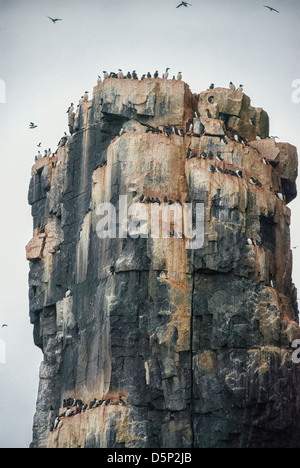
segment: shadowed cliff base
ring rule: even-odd
[[[291,212],[287,205],[295,197],[298,160],[296,148],[269,137],[269,117],[263,109],[251,106],[250,98],[241,91],[222,88],[209,89],[195,96],[184,81],[156,79],[134,80],[106,79],[95,87],[92,100],[82,100],[77,113],[69,115],[70,135],[62,141],[54,158],[41,158],[33,166],[29,192],[35,234],[27,247],[27,258],[30,262],[29,288],[31,321],[34,325],[34,342],[43,351],[37,407],[34,423],[32,447],[159,448],[225,447],[299,447],[299,367],[292,362],[292,342],[299,337],[297,293],[292,281],[292,256],[290,242]],[[173,224],[168,238],[117,236],[100,239],[97,233],[100,205],[110,202],[119,214],[119,195],[127,195],[128,204],[140,203],[150,213],[151,206],[177,204],[183,208],[185,203],[204,204],[204,243],[199,249],[187,249],[187,237],[176,235]]]

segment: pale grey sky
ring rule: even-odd
[[[6,104],[0,104],[0,153],[1,157],[0,190],[2,225],[0,240],[2,247],[0,273],[0,323],[8,323],[10,328],[0,329],[0,340],[6,341],[7,363],[0,365],[0,394],[1,398],[0,431],[0,447],[28,447],[31,440],[32,419],[35,409],[41,352],[34,347],[28,315],[28,270],[24,247],[32,235],[32,222],[27,197],[31,168],[40,140],[44,149],[51,147],[53,151],[67,126],[66,111],[71,101],[76,103],[86,89],[91,93],[98,75],[105,69],[111,71],[136,69],[139,75],[170,67],[172,75],[182,70],[184,79],[195,93],[205,90],[211,82],[226,87],[230,81],[245,84],[245,93],[251,97],[253,105],[263,107],[270,115],[271,133],[300,148],[300,104],[292,101],[292,82],[300,77],[300,0],[270,0],[272,6],[279,10],[280,14],[269,12],[260,0],[191,0],[193,7],[176,9],[180,0],[14,0],[0,0],[0,79],[6,83]],[[299,244],[299,248],[294,253],[294,280],[300,289],[300,231],[299,199],[291,204],[293,245]],[[58,17],[64,20],[54,25],[46,16]],[[29,132],[28,127],[30,121],[38,123],[38,129]]]

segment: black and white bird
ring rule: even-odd
[[[39,148],[41,148],[41,143],[42,145],[41,141],[37,146]]]
[[[30,127],[30,129],[34,129],[38,127],[37,126],[35,123],[31,122],[30,123],[29,129]]]
[[[215,88],[215,87],[214,83],[212,83],[209,88],[210,90],[211,88],[211,90]]]
[[[48,16],[49,20],[50,19],[55,25],[57,21],[62,21],[62,19],[57,18],[53,18]]]
[[[236,174],[239,178],[243,178],[243,174],[241,170],[237,170],[236,173]]]
[[[104,79],[108,79],[109,77],[109,75],[107,71],[103,71],[104,77]]]
[[[179,81],[183,80],[182,79],[182,72],[178,72],[177,79]]]
[[[213,174],[216,170],[215,167],[211,165],[210,168],[211,172],[213,172]]]
[[[164,74],[163,75],[163,79],[167,79],[169,75],[169,72],[170,68],[166,68],[166,70]]]
[[[205,160],[206,160],[207,156],[207,153],[203,151],[201,153],[201,158]]]
[[[158,78],[159,76],[159,74],[157,70],[154,74],[154,78]]]
[[[190,4],[184,1],[183,1],[175,8],[180,8],[182,6],[186,7],[191,6],[193,5],[191,4]]]
[[[71,114],[69,113],[73,112],[74,108],[74,104],[72,102],[71,104],[66,112],[67,114]]]
[[[225,161],[224,160],[221,156],[221,154],[219,153],[217,153],[216,159],[221,162]]]
[[[236,90],[236,88],[234,84],[232,83],[234,82],[230,82],[229,87],[231,90]]]
[[[270,12],[274,12],[272,11],[279,13],[281,13],[279,11],[274,8],[273,7],[264,5],[264,7],[270,10]]]
[[[7,324],[3,324],[2,327],[3,328],[5,328],[9,326]]]
[[[240,84],[239,89],[238,87],[237,91],[243,92],[244,86],[245,85]]]
[[[223,170],[219,167],[217,167],[216,169],[216,173],[217,172],[222,174],[223,172]]]
[[[124,77],[124,75],[121,69],[118,69],[118,75],[117,73],[118,79],[123,79]]]

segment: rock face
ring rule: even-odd
[[[292,259],[290,244],[290,210],[286,204],[296,197],[297,153],[294,147],[268,138],[269,122],[265,111],[251,106],[250,99],[243,93],[220,88],[193,95],[185,82],[158,79],[134,80],[106,79],[94,89],[93,100],[81,102],[79,112],[69,119],[72,137],[62,139],[55,158],[42,158],[33,167],[29,193],[35,233],[27,248],[27,257],[30,262],[29,291],[31,320],[34,325],[34,340],[44,353],[33,433],[32,447],[160,448],[223,447],[300,447],[298,390],[300,382],[299,367],[292,362],[292,341],[299,337],[297,295],[291,279]],[[124,204],[143,207],[142,221],[154,206],[165,214],[171,205],[183,210],[186,203],[204,207],[204,241],[196,248],[188,248],[188,238],[179,233],[174,221],[166,238],[146,236],[135,238],[125,231],[120,213]],[[101,207],[110,202],[117,210],[116,238],[100,238]]]

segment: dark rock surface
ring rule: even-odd
[[[34,236],[27,247],[27,257],[30,262],[29,291],[31,320],[34,325],[34,340],[44,353],[33,433],[32,447],[149,447],[153,448],[228,447],[299,447],[299,367],[292,362],[292,341],[299,337],[297,295],[291,279],[292,259],[290,244],[290,211],[286,204],[296,196],[297,154],[295,147],[268,139],[269,120],[265,110],[252,108],[249,98],[242,93],[220,88],[202,93],[198,99],[184,82],[153,79],[143,81],[109,79],[95,87],[92,101],[82,103],[67,143],[60,146],[56,158],[39,159],[33,168],[28,200],[32,207]],[[184,202],[204,203],[205,222],[203,246],[195,250],[186,249],[188,239],[172,237],[167,239],[133,238],[100,239],[96,231],[100,218],[98,208],[101,203],[112,203],[119,213],[119,195],[128,195],[128,204],[140,201],[140,196]],[[88,403],[95,399],[109,402],[62,419],[55,429],[55,421],[62,413],[63,401],[70,397]],[[185,131],[185,136],[164,134],[164,126],[174,126]],[[198,157],[186,159],[188,148]],[[204,152],[213,154],[213,159],[199,157]],[[261,186],[251,184],[250,176],[260,181]],[[222,173],[212,172],[210,165],[221,168]],[[242,178],[231,174],[238,170],[242,170]],[[247,238],[255,239],[256,245],[248,245]],[[143,204],[149,211],[152,203]]]

